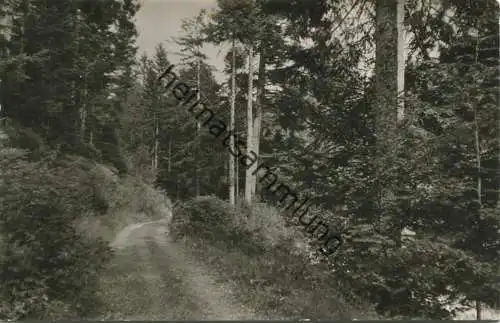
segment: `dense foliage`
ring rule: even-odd
[[[372,69],[373,57],[369,55],[377,39],[373,32],[375,4],[368,1],[344,2],[334,5],[321,1],[270,1],[219,1],[219,8],[197,23],[205,26],[206,40],[222,46],[236,40],[236,66],[232,67],[229,52],[225,72],[229,75],[232,68],[237,70],[236,129],[244,139],[248,79],[245,64],[248,46],[252,45],[266,65],[265,74],[255,68],[256,102],[263,101],[263,129],[260,140],[261,156],[286,181],[303,194],[310,194],[334,229],[343,233],[346,240],[345,246],[330,263],[335,273],[331,278],[345,281],[347,295],[376,303],[379,313],[395,317],[446,318],[454,313],[448,305],[463,304],[465,310],[474,300],[498,307],[498,267],[500,228],[498,158],[499,154],[497,61],[498,51],[498,5],[493,1],[450,1],[431,5],[418,1],[407,1],[405,26],[410,35],[406,70],[405,119],[397,127],[392,145],[395,158],[383,160],[376,152],[377,130],[374,122],[381,108],[375,105],[375,78],[365,72]],[[229,82],[222,84],[221,103],[229,111]],[[394,195],[390,202],[383,203],[380,188],[389,185]],[[226,197],[215,184],[203,192]],[[260,199],[272,204],[273,198],[261,189]],[[240,170],[240,195],[244,177]]]
[[[93,180],[88,171],[92,165],[80,160],[56,160],[46,159],[36,162],[30,162],[24,152],[12,149],[2,151],[0,161],[3,170],[0,191],[1,236],[0,277],[1,282],[0,295],[2,301],[0,311],[1,319],[30,318],[87,317],[99,308],[99,299],[95,293],[100,271],[111,256],[110,250],[101,239],[89,239],[75,230],[74,223],[80,217],[102,212],[103,200],[98,194]]]
[[[174,239],[186,241],[192,252],[210,266],[214,267],[226,281],[234,282],[244,290],[253,291],[249,293],[242,293],[242,302],[247,303],[261,313],[273,318],[279,318],[291,320],[303,318],[316,319],[375,319],[379,318],[367,302],[346,300],[341,293],[342,281],[323,279],[329,272],[328,265],[323,263],[310,263],[308,257],[308,248],[301,230],[290,230],[281,215],[270,208],[262,205],[254,207],[252,211],[244,207],[239,213],[228,203],[213,196],[204,196],[186,201],[176,207],[172,224],[172,231]],[[296,248],[301,244],[305,249]]]
[[[231,72],[235,70],[235,132],[242,141],[247,141],[247,102],[252,99],[254,118],[261,112],[259,161],[264,160],[294,190],[311,196],[315,209],[346,241],[334,258],[319,258],[322,277],[342,293],[338,300],[374,305],[379,314],[394,318],[448,318],[455,313],[448,305],[470,308],[475,301],[499,308],[500,242],[500,144],[498,99],[499,5],[495,0],[454,0],[438,2],[406,0],[404,21],[410,47],[405,59],[405,118],[393,128],[391,123],[391,156],[381,156],[376,147],[382,140],[377,116],[391,108],[377,104],[377,81],[373,53],[380,35],[374,32],[376,1],[276,0],[218,0],[218,8],[185,21],[176,43],[181,46],[181,63],[174,68],[180,79],[197,89],[207,105],[229,124],[231,96]],[[61,317],[50,308],[66,309],[65,317],[76,316],[98,303],[93,291],[96,277],[110,255],[101,242],[80,236],[71,225],[77,218],[106,212],[107,206],[95,191],[85,163],[98,162],[112,165],[120,172],[151,179],[177,201],[199,196],[179,209],[175,223],[179,236],[200,233],[205,239],[243,246],[246,240],[259,253],[263,247],[245,230],[230,232],[234,218],[245,218],[262,203],[274,204],[264,182],[257,181],[256,204],[236,212],[218,199],[199,199],[200,195],[214,195],[223,200],[228,198],[228,151],[191,117],[156,79],[171,63],[164,46],[159,44],[153,56],[135,57],[135,28],[132,19],[139,8],[135,0],[111,1],[0,0],[0,96],[2,128],[10,138],[0,146],[0,236],[2,243],[0,271],[1,314],[3,318]],[[222,47],[233,44],[225,59],[225,80],[219,82],[201,49],[207,42]],[[236,165],[237,195],[243,195],[245,178],[244,166]],[[249,47],[255,56],[253,72],[248,72]],[[286,273],[287,279],[304,268],[300,265]],[[68,159],[68,155],[83,156],[87,161]],[[387,201],[384,188],[393,196]],[[298,224],[287,217],[288,225]]]
[[[90,169],[98,162],[109,164],[124,173],[127,169],[126,155],[121,146],[120,129],[120,115],[127,100],[135,57],[134,39],[136,32],[132,19],[138,9],[136,1],[46,1],[0,0],[0,102],[1,106],[0,179],[0,238],[1,242],[0,263],[0,319],[50,319],[91,317],[101,310],[98,289],[99,274],[111,258],[111,251],[103,240],[78,231],[76,223],[88,217],[105,214],[109,205],[100,192],[99,181],[94,178]]]

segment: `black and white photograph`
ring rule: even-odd
[[[240,321],[297,321],[454,320],[500,322],[500,0],[0,0],[0,321]]]

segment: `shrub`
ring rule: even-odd
[[[255,233],[263,237],[265,244],[271,247],[277,246],[281,243],[289,243],[293,245],[300,236],[299,232],[293,227],[287,225],[285,220],[276,208],[269,206],[264,203],[257,203],[251,209],[245,210],[246,212],[244,216],[236,217],[237,225],[243,230]]]
[[[252,233],[237,225],[237,217],[243,215],[238,215],[233,207],[218,198],[211,196],[206,196],[193,199],[179,206],[175,209],[171,227],[172,236],[176,239],[183,237],[197,237],[202,238],[213,244],[229,249],[236,248],[250,254],[263,252],[264,248],[257,237]]]
[[[95,214],[95,188],[87,171],[93,164],[81,159],[49,159],[37,162],[28,162],[21,150],[0,150],[0,235],[2,239],[0,255],[0,300],[0,319],[36,319],[82,317],[89,315],[99,307],[99,300],[96,295],[99,273],[112,255],[111,251],[101,239],[91,239],[78,233],[74,226],[74,221],[82,216]]]
[[[301,318],[320,319],[379,318],[369,306],[346,299],[344,293],[350,293],[325,261],[313,263],[306,237],[300,228],[290,227],[276,209],[262,204],[254,206],[252,210],[248,208],[234,208],[225,202],[213,197],[201,197],[187,202],[175,208],[172,229],[173,236],[178,239],[182,237],[195,254],[229,280],[235,281],[241,290],[251,293],[241,293],[240,298],[244,303],[248,303],[259,312],[276,319],[296,319]]]
[[[171,208],[171,203],[165,193],[147,184],[144,180],[134,175],[118,176],[118,170],[108,166],[96,164],[88,172],[94,187],[94,200],[95,208],[106,215],[87,216],[78,220],[76,225],[80,232],[90,236],[101,237],[110,242],[120,230],[133,223],[144,222],[154,220],[166,220],[170,222],[172,215]]]

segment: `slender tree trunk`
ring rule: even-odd
[[[85,139],[87,112],[87,77],[88,73],[87,67],[84,71],[83,75],[80,76],[82,90],[81,88],[81,97],[80,95],[78,105],[80,108],[80,142],[84,144],[85,143]],[[80,53],[80,41],[79,37],[81,12],[77,8],[76,17],[76,39],[78,43],[77,52]],[[78,88],[77,91],[80,91]]]
[[[94,135],[93,130],[93,124],[94,123],[90,122],[89,127],[89,143],[92,147],[93,145],[93,139]],[[90,109],[91,119],[94,115],[94,107],[92,104]],[[92,122],[92,119],[91,120]]]
[[[233,37],[232,46],[232,58],[231,81],[231,96],[230,119],[230,125],[229,129],[234,131],[235,125],[235,109],[236,87],[236,80],[235,82],[236,74],[236,61],[235,44],[235,40]],[[231,205],[235,205],[236,201],[235,192],[235,158],[233,154],[229,151],[229,200]],[[230,136],[230,146],[232,150],[234,147],[234,136]]]
[[[80,139],[82,143],[85,143],[85,138],[86,124],[86,120],[87,112],[85,108],[85,106],[84,105],[81,109],[80,114]]]
[[[477,108],[474,104],[474,137],[476,157],[477,177],[477,183],[476,181],[477,187],[476,189],[477,193],[477,200],[479,207],[480,212],[482,208],[482,187],[481,164],[481,151],[479,133],[479,127],[478,123]],[[477,299],[475,303],[476,313],[476,320],[481,320],[482,312],[481,302]],[[479,44],[479,36],[478,34],[476,39],[475,54],[475,64],[479,63],[478,62]]]
[[[247,155],[251,156],[250,152],[254,151],[253,142],[253,70],[252,66],[253,62],[253,49],[251,45],[249,46],[248,61],[248,83],[247,106]],[[245,201],[250,205],[252,201],[252,169],[249,167],[246,168],[245,185]]]
[[[157,142],[156,136],[157,122],[156,118],[156,114],[154,114],[153,117],[153,142],[152,146],[151,163],[151,168],[153,173],[153,175],[156,169],[156,160],[157,156],[156,147],[157,149],[156,140]]]
[[[240,178],[239,165],[239,161],[236,161],[235,164],[235,203],[238,204],[239,204],[240,198]]]
[[[498,150],[497,154],[498,162],[497,168],[498,166],[497,172],[500,173],[500,128],[497,134],[498,136],[497,141],[498,139]],[[496,208],[497,206],[497,210],[500,214],[500,177],[498,180],[497,186],[498,185],[497,189],[498,195],[497,199],[497,203]],[[477,43],[476,50],[476,58],[478,54],[478,45]],[[500,34],[499,32],[497,41],[500,42]],[[500,298],[498,301],[498,306],[500,306]],[[498,53],[498,54],[500,58],[500,49]],[[500,26],[500,18],[499,20],[499,28]]]
[[[73,82],[74,88],[74,111],[72,108],[72,113],[75,117],[72,131],[71,140],[71,144],[81,143],[85,143],[85,119],[87,111],[86,110],[85,100],[86,76],[87,72],[85,70],[82,74],[78,74],[78,81]],[[73,22],[75,30],[74,37],[77,44],[76,53],[79,54],[80,52],[80,37],[81,17],[81,13],[80,9],[76,9]],[[77,63],[75,60],[74,65],[75,69]]]
[[[377,0],[376,5],[376,61],[375,65],[376,75],[376,94],[375,101],[377,112],[376,125],[377,143],[376,176],[378,180],[383,181],[379,185],[380,195],[379,207],[380,213],[388,208],[394,198],[393,188],[394,182],[385,179],[390,177],[386,173],[387,168],[394,164],[395,153],[397,152],[397,130],[396,126],[402,119],[404,115],[402,100],[398,100],[403,92],[404,84],[404,56],[402,52],[404,48],[403,39],[403,28],[404,0]],[[390,219],[380,218],[378,224],[385,229],[390,229],[396,242],[401,246],[401,232],[405,224],[401,221],[397,224]]]
[[[403,121],[405,113],[404,100],[404,89],[405,81],[404,77],[405,73],[405,49],[404,26],[404,10],[405,0],[397,0],[397,32],[398,36],[397,51],[397,83],[398,99],[397,120],[399,124],[402,120]]]
[[[200,133],[200,123],[201,122],[197,121],[197,138],[195,152],[195,182],[196,189],[195,187],[196,192],[195,193],[196,197],[200,196],[200,180],[199,159],[200,155],[199,157]],[[197,60],[197,101],[199,102],[201,98],[201,75],[200,77],[201,71],[201,60],[199,57]]]
[[[85,78],[83,81],[84,81],[83,85],[84,87],[82,91],[83,91],[83,100],[80,110],[80,142],[85,143],[86,126],[87,112],[87,103],[86,105],[87,99],[87,93],[86,89],[87,87]]]
[[[260,146],[261,128],[263,113],[263,106],[265,94],[265,68],[266,64],[265,59],[265,47],[263,44],[260,49],[260,57],[258,75],[258,80],[256,85],[257,91],[256,106],[255,113],[255,118],[253,124],[253,139],[254,151],[260,159]],[[256,174],[252,176],[252,185],[251,189],[252,193],[252,197],[256,197],[256,188],[257,178]],[[252,174],[257,168],[257,162],[251,168]]]
[[[167,170],[169,178],[169,181],[171,176],[172,156],[172,140],[170,136],[169,135],[168,148],[168,161]]]
[[[240,199],[240,179],[239,164],[240,166],[239,160],[236,160],[235,163],[235,195],[237,208],[239,207]],[[238,134],[238,126],[236,122],[235,127],[235,134]]]
[[[158,153],[159,147],[159,121],[157,117],[156,116],[155,129],[155,137],[154,160],[154,171],[156,172],[158,168],[158,163],[159,151]]]

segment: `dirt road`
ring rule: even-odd
[[[121,319],[138,320],[143,319],[152,320],[237,320],[266,319],[238,302],[235,296],[238,288],[224,281],[224,277],[218,277],[209,269],[191,257],[180,244],[170,241],[166,222],[156,221],[128,226],[119,233],[110,245],[117,250],[116,261],[122,275],[136,275],[134,282],[123,279],[120,284],[128,286],[118,286],[127,292],[118,293],[115,298],[124,297],[123,301],[117,300],[125,315]]]

